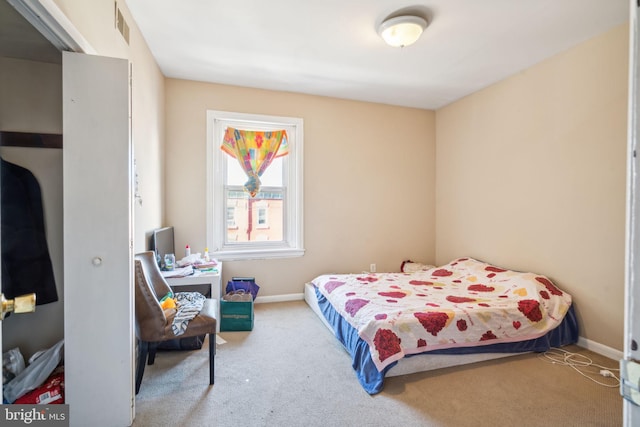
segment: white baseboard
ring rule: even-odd
[[[255,303],[267,303],[282,302],[302,300],[304,299],[304,293],[289,294],[270,296],[258,296],[255,301]]]
[[[590,340],[583,337],[579,337],[577,344],[579,346],[614,360],[618,361],[623,358],[623,352],[615,349],[596,342]]]

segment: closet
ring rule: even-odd
[[[4,0],[0,0],[0,25],[3,29],[3,36],[0,40],[0,138],[0,155],[4,160],[27,169],[35,175],[41,190],[47,243],[52,264],[58,297],[58,301],[43,305],[37,305],[36,312],[28,315],[11,315],[2,322],[2,351],[19,347],[25,358],[42,349],[49,348],[64,337],[63,211],[62,112],[62,53],[52,45],[10,5]]]
[[[1,100],[0,129],[0,157],[5,161],[26,169],[32,173],[38,182],[41,193],[47,244],[57,290],[58,301],[36,306],[36,312],[23,315],[12,314],[2,322],[3,352],[18,346],[26,360],[36,352],[50,347],[63,338],[64,332],[63,211],[62,112],[62,80],[61,62],[56,64],[9,58],[0,58],[0,86],[4,95]]]
[[[128,60],[57,51],[58,60],[46,62],[4,55],[0,47],[0,131],[61,135],[63,148],[31,147],[0,147],[0,154],[6,160],[27,168],[37,177],[43,192],[49,250],[53,262],[59,301],[39,306],[34,314],[12,315],[3,324],[3,349],[18,345],[28,354],[47,347],[64,338],[66,402],[69,406],[71,426],[96,426],[131,425],[134,412],[134,369],[133,292],[132,155],[130,131],[130,106],[129,65]],[[4,0],[0,0],[0,26],[6,15]],[[59,25],[54,34],[64,33],[66,29],[54,21],[44,25]],[[37,8],[39,2],[24,1]]]

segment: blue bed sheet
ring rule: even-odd
[[[393,363],[385,368],[382,372],[378,371],[371,358],[368,344],[360,338],[356,330],[339,314],[316,287],[315,292],[321,312],[332,327],[336,337],[343,345],[352,357],[352,366],[356,373],[357,379],[368,394],[378,394],[382,389],[386,372],[398,362]],[[579,336],[579,330],[573,304],[560,325],[545,335],[536,339],[519,342],[493,344],[489,345],[430,351],[429,354],[456,354],[495,353],[543,352],[553,347],[558,347],[576,343]],[[422,356],[422,354],[406,357]]]

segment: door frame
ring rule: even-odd
[[[640,314],[634,308],[636,298],[640,302],[640,182],[639,153],[637,153],[638,136],[640,132],[640,120],[638,120],[640,96],[640,68],[638,64],[640,57],[639,13],[640,0],[630,0],[630,15],[629,30],[630,34],[629,61],[628,143],[627,154],[628,161],[627,168],[626,256],[625,281],[625,312],[624,355],[621,364],[622,381],[620,390],[622,395],[629,394],[628,387],[625,387],[625,379],[635,382],[635,378],[625,378],[625,363],[640,363]],[[623,399],[623,420],[624,426],[634,426],[640,424],[640,407],[627,399]]]
[[[37,30],[59,50],[90,54],[97,54],[95,50],[60,9],[53,0],[5,0],[12,6]]]

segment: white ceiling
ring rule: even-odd
[[[168,77],[295,92],[431,109],[436,109],[514,74],[556,54],[627,21],[629,14],[629,0],[421,0],[213,0],[126,0],[132,14],[164,74]],[[401,48],[388,47],[377,34],[376,26],[386,18],[407,11],[426,17],[430,24],[419,41],[412,46]]]
[[[164,74],[170,77],[328,96],[430,109],[436,109],[498,81],[627,21],[630,7],[628,0],[424,0],[417,4],[395,0],[125,0]],[[4,1],[0,0],[0,56],[60,62],[60,54]],[[426,18],[430,24],[420,40],[414,45],[404,48],[392,48],[384,44],[375,28],[385,18],[403,13],[414,13]]]
[[[395,0],[126,0],[131,11],[163,73],[168,77],[295,92],[431,109],[436,109],[494,83],[627,21],[630,7],[629,0],[421,0],[418,4]],[[60,54],[4,1],[0,0],[0,56],[60,62]],[[430,24],[420,40],[414,45],[404,48],[387,47],[377,33],[377,25],[385,19],[403,13],[414,13],[426,18]]]

